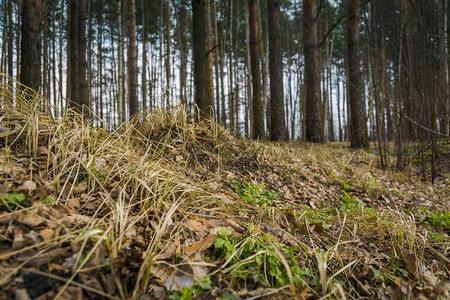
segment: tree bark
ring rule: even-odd
[[[208,39],[207,35],[210,34],[210,29],[207,28],[210,23],[207,19],[209,15],[210,4],[209,0],[192,0],[193,20],[193,46],[194,68],[195,101],[196,107],[196,119],[199,120],[213,117],[214,103],[213,77],[211,65],[212,65],[212,53],[208,47]]]
[[[21,66],[20,75],[21,83],[35,90],[38,90],[41,84],[41,36],[40,32],[42,5],[42,0],[24,0],[22,3],[22,29],[21,52]]]
[[[136,37],[136,23],[135,4],[135,0],[128,0],[128,17],[129,21],[128,26],[128,34],[129,42],[127,56],[128,83],[128,91],[129,113],[130,118],[134,116],[138,112],[139,108],[138,100],[137,95],[138,86],[137,75],[137,60]]]
[[[9,0],[8,3],[8,71],[7,69],[8,74],[12,79],[13,75],[13,38],[14,40],[13,31],[13,19],[12,17],[13,13],[12,4],[13,0]]]
[[[349,94],[351,114],[351,127],[350,132],[351,148],[369,148],[369,143],[367,131],[365,104],[363,96],[363,84],[361,76],[359,45],[359,0],[348,0],[347,6],[348,12],[348,50],[349,90]]]
[[[445,19],[445,5],[443,0],[439,0],[438,3],[439,20],[438,21],[439,43],[439,55],[440,59],[439,66],[440,73],[439,74],[439,100],[438,104],[439,114],[439,129],[440,133],[446,135],[448,134],[447,130],[448,126],[447,125],[449,121],[449,113],[448,109],[449,99],[447,81],[447,60],[445,48],[445,39],[444,35]],[[447,1],[447,6],[449,5]]]
[[[303,0],[303,32],[304,46],[305,68],[305,128],[305,136],[307,141],[314,142],[324,142],[323,121],[322,107],[320,97],[320,71],[318,63],[319,54],[318,52],[317,33],[316,10],[316,0]]]
[[[98,84],[99,94],[96,105],[97,105],[97,113],[103,121],[103,97],[104,99],[103,92],[103,0],[98,0],[98,5],[97,9],[98,19],[98,61],[99,65],[98,67],[99,73]]]
[[[254,127],[252,130],[252,135],[254,139],[261,139],[265,138],[264,117],[264,103],[262,98],[261,81],[261,63],[260,48],[259,44],[262,37],[258,25],[258,9],[256,0],[248,0],[249,14],[250,38],[250,57],[252,80],[252,91],[253,123]]]
[[[269,25],[268,23],[269,35],[269,60],[270,82],[270,117],[271,121],[270,132],[270,140],[286,140],[288,137],[285,121],[284,99],[283,82],[283,66],[281,46],[280,15],[280,4],[279,0],[268,0],[268,17]]]
[[[119,28],[118,47],[118,61],[119,59],[118,68],[118,88],[117,107],[118,121],[119,127],[125,120],[125,93],[124,64],[125,66],[124,59],[124,34],[123,9],[124,11],[123,4],[123,0],[119,0],[118,11],[118,24]]]

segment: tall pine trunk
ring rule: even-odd
[[[270,140],[284,140],[288,138],[288,135],[285,122],[284,97],[283,84],[283,66],[281,46],[280,15],[280,2],[277,0],[268,0],[268,16],[269,25],[268,23],[269,35],[269,60],[270,82]]]
[[[250,35],[250,57],[252,81],[252,91],[253,123],[254,127],[252,130],[252,137],[255,139],[261,139],[265,138],[264,117],[264,104],[262,96],[261,75],[261,67],[260,42],[262,38],[258,23],[258,5],[256,0],[248,0]]]
[[[369,141],[367,131],[365,104],[363,94],[363,84],[361,76],[361,72],[359,46],[359,18],[360,14],[359,9],[359,0],[348,0],[347,6],[348,12],[348,53],[349,90],[349,94],[351,114],[351,119],[350,138],[352,148],[365,148],[369,147]]]
[[[324,142],[323,121],[322,107],[320,97],[320,71],[318,63],[319,57],[317,37],[316,7],[316,0],[303,0],[303,32],[304,46],[305,68],[305,128],[305,136],[307,141],[314,142]]]
[[[195,101],[196,109],[196,119],[209,118],[213,117],[214,103],[213,77],[212,70],[212,53],[208,47],[208,35],[212,31],[207,27],[211,24],[208,21],[210,6],[209,0],[192,0],[193,20],[193,46],[194,68]]]
[[[137,93],[138,88],[137,73],[137,60],[136,37],[136,23],[135,4],[135,0],[128,0],[128,31],[128,35],[129,41],[127,56],[128,83],[128,91],[129,113],[130,118],[134,116],[138,111],[139,109]]]
[[[21,43],[21,62],[20,77],[21,83],[32,88],[33,89],[38,90],[41,84],[41,22],[42,0],[24,0],[22,3],[22,29],[21,34],[22,38]]]

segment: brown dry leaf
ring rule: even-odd
[[[175,246],[172,244],[171,244],[164,248],[164,245],[159,245],[163,248],[160,249],[164,251],[163,252],[156,255],[154,259],[155,260],[162,260],[170,258],[174,255],[175,251]]]
[[[241,234],[245,232],[244,228],[241,227],[238,223],[231,219],[227,219],[223,221],[224,225],[224,226],[228,226],[227,225],[233,228],[233,230]]]
[[[43,225],[46,221],[41,217],[35,214],[32,214],[25,211],[24,211],[17,214],[18,219],[16,220],[20,223],[32,229],[38,226]]]
[[[211,246],[214,242],[217,237],[217,234],[212,234],[207,237],[199,241],[193,245],[185,248],[184,251],[184,253],[191,253],[195,251],[201,252],[205,250]]]
[[[164,285],[169,291],[177,290],[180,291],[184,289],[184,288],[188,288],[193,286],[195,282],[193,277],[187,274],[179,273],[181,274],[174,274],[168,278]]]
[[[416,276],[417,275],[417,271],[416,258],[414,254],[413,253],[404,251],[405,252],[400,252],[399,256],[403,263],[406,271],[412,276]]]
[[[197,220],[202,223],[205,227],[209,229],[213,229],[217,227],[217,225],[213,222],[212,221],[200,218]]]
[[[104,290],[100,282],[96,277],[89,274],[79,273],[79,277],[80,277],[83,284],[92,288],[95,290],[99,291],[104,292]]]
[[[443,300],[450,299],[450,282],[440,282],[440,283],[436,285],[433,289],[433,291],[436,295],[436,300]]]
[[[42,254],[32,257],[32,258],[24,256],[17,259],[19,262],[24,261],[26,262],[25,266],[30,267],[34,267],[38,268],[51,262],[63,257],[67,256],[67,249],[63,248],[58,248]]]
[[[5,183],[1,183],[0,186],[0,193],[5,193],[9,192],[10,189],[12,185],[10,182],[3,182]]]
[[[28,294],[26,289],[16,289],[14,292],[15,300],[29,300],[31,299]]]
[[[82,182],[77,186],[73,186],[72,191],[72,195],[75,196],[79,195],[83,193],[87,190],[87,184],[86,182]]]
[[[103,285],[105,289],[107,294],[111,295],[114,294],[114,293],[116,289],[116,285],[114,277],[115,276],[111,273],[106,275],[102,273],[100,273]]]
[[[25,181],[22,185],[17,188],[17,192],[25,192],[30,193],[35,191],[37,187],[35,182],[31,181],[27,180],[29,181]]]
[[[78,214],[71,214],[63,217],[60,221],[60,223],[66,226],[72,225],[76,225],[81,226],[90,222],[91,220],[92,219],[88,216],[86,216]]]
[[[156,280],[158,284],[163,285],[164,285],[170,276],[170,273],[168,272],[168,268],[163,265],[161,264],[153,264],[150,271],[152,275],[153,276],[157,278]]]
[[[55,237],[55,232],[54,230],[49,228],[46,228],[39,231],[39,234],[42,238],[44,242],[46,242],[50,240]]]
[[[279,290],[278,289],[272,288],[258,287],[257,289],[250,291],[247,294],[247,296],[254,297],[263,297],[266,295],[270,295],[275,293]]]
[[[196,220],[188,220],[189,228],[192,232],[205,232],[207,231],[205,226],[200,222]]]
[[[63,300],[83,300],[83,292],[82,288],[78,287],[70,286],[66,288],[58,299]]]
[[[200,252],[196,252],[192,257],[192,258],[188,260],[188,263],[192,270],[195,279],[207,276],[209,273],[209,264],[206,264],[203,260],[202,254]]]
[[[302,289],[299,294],[300,299],[306,299],[308,295],[309,289],[310,288],[306,287]]]
[[[8,215],[10,214],[6,215],[0,216],[0,225],[7,225],[11,223],[9,222],[11,222],[13,218],[12,219],[12,215]]]
[[[386,288],[386,292],[389,296],[391,300],[403,300],[403,294],[400,288],[391,286],[389,286]]]
[[[73,210],[75,210],[80,207],[80,205],[79,198],[69,198],[71,199],[67,199],[66,203],[67,207],[68,207]]]

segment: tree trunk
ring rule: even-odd
[[[439,34],[439,55],[440,59],[439,66],[440,73],[439,74],[439,100],[438,104],[439,114],[439,132],[443,134],[448,134],[447,130],[447,126],[449,115],[448,107],[449,99],[447,81],[447,60],[445,48],[444,25],[445,27],[445,8],[443,0],[439,0],[438,3],[439,20],[438,21],[439,26],[438,30]],[[447,6],[449,5],[447,1]]]
[[[79,67],[79,91],[75,91],[75,93],[78,93],[78,104],[80,105],[82,113],[85,118],[91,118],[91,113],[89,99],[90,92],[88,89],[87,74],[86,45],[87,47],[86,26],[87,13],[86,8],[86,0],[78,0],[79,14],[79,18],[78,43],[77,43],[79,54],[78,69]]]
[[[215,81],[215,87],[216,91],[215,98],[216,102],[215,106],[216,120],[218,122],[220,122],[220,87],[219,64],[219,48],[218,46],[220,42],[219,41],[217,21],[217,14],[216,3],[217,2],[213,1],[211,7],[211,11],[213,19],[214,35],[214,59]]]
[[[138,112],[139,108],[138,100],[137,95],[138,84],[137,77],[137,61],[136,38],[136,23],[135,4],[135,0],[128,0],[128,21],[129,19],[128,28],[128,34],[129,42],[127,56],[128,83],[128,91],[129,113],[130,118],[134,116]]]
[[[253,113],[253,123],[254,127],[252,130],[253,139],[261,139],[265,138],[264,119],[264,103],[262,98],[261,81],[261,61],[260,48],[259,44],[262,37],[258,25],[258,9],[256,0],[248,0],[249,14],[250,38],[250,52],[252,83],[252,93],[253,97],[252,101]]]
[[[91,5],[92,7],[92,1],[88,0],[87,7],[88,5],[88,29],[87,31],[88,35],[87,40],[88,40],[87,45],[87,98],[88,106],[91,110],[93,109],[92,96],[91,94],[92,90],[92,33],[92,10]]]
[[[283,85],[283,67],[281,45],[280,18],[280,11],[279,7],[280,3],[278,0],[268,0],[268,16],[269,25],[268,23],[269,35],[269,59],[270,81],[270,118],[271,122],[270,131],[270,140],[284,140],[288,138],[288,135],[285,123],[284,96]]]
[[[390,80],[390,76],[387,65],[388,65],[386,49],[385,34],[384,27],[382,21],[381,34],[381,65],[382,71],[381,69],[382,74],[381,78],[383,86],[384,104],[385,108],[386,122],[387,127],[386,140],[391,141],[394,134],[394,130],[391,112],[391,101]]]
[[[322,107],[320,97],[320,71],[318,63],[319,53],[318,54],[317,32],[316,13],[315,8],[316,4],[316,0],[303,0],[303,33],[304,45],[305,67],[305,128],[305,136],[307,141],[314,142],[324,142],[323,122],[322,119],[323,118]]]
[[[165,93],[166,106],[168,109],[170,104],[169,102],[170,97],[171,99],[170,90],[170,73],[171,75],[170,69],[171,63],[170,65],[171,53],[171,38],[170,34],[171,26],[171,18],[170,20],[171,12],[170,1],[167,1],[167,3],[165,9],[166,14],[165,19],[165,25],[164,38],[166,43],[165,68],[165,79],[166,83],[165,88]]]
[[[48,68],[48,2],[47,0],[43,0],[43,19],[44,23],[43,27],[43,55],[42,59],[43,65],[42,76],[43,74],[42,81],[42,92],[44,97],[48,99],[48,88],[47,75],[49,71]]]
[[[102,121],[103,119],[103,97],[104,99],[103,92],[103,0],[98,0],[98,12],[97,10],[98,16],[98,53],[99,67],[98,65],[99,73],[98,83],[99,85],[99,96],[97,100],[97,113]]]
[[[24,0],[22,3],[22,25],[21,56],[21,66],[20,75],[21,83],[35,90],[38,90],[41,84],[41,36],[40,32],[42,5],[42,0]]]
[[[196,119],[199,120],[205,118],[213,118],[214,102],[213,77],[211,65],[212,65],[212,53],[208,47],[208,35],[211,31],[207,28],[210,23],[207,18],[209,17],[210,4],[209,0],[192,0],[193,20],[193,46],[194,68],[195,101],[196,107]]]
[[[13,13],[13,6],[12,4],[13,0],[9,0],[8,3],[8,54],[8,65],[7,72],[8,74],[12,79],[13,75],[13,38],[14,40],[13,31],[13,17],[12,19]]]
[[[117,103],[118,125],[120,126],[125,120],[125,93],[124,64],[125,66],[124,59],[124,34],[123,9],[124,11],[123,4],[123,0],[119,0],[118,11],[118,24],[119,28],[118,49],[118,61],[119,59],[118,68],[118,92]]]
[[[367,131],[365,105],[363,95],[363,84],[361,76],[360,64],[359,41],[359,0],[348,0],[348,51],[349,89],[349,94],[351,114],[351,123],[350,138],[352,148],[369,148],[369,143]]]
[[[147,108],[147,12],[146,1],[142,1],[142,24],[143,28],[142,37],[143,50],[142,57],[142,65],[141,84],[142,100],[142,104],[143,108]]]

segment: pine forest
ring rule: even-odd
[[[69,300],[98,299],[403,299],[450,300],[450,2],[444,0],[0,0],[0,299],[58,299]]]

